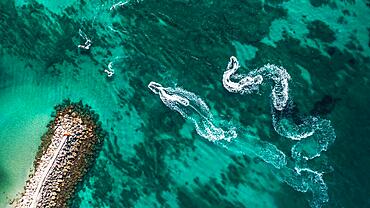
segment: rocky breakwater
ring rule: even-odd
[[[13,207],[68,207],[69,200],[73,195],[77,185],[81,180],[96,157],[97,153],[106,134],[101,127],[101,122],[98,121],[98,115],[93,112],[89,106],[83,105],[81,101],[78,103],[72,103],[68,100],[64,100],[63,104],[55,107],[56,112],[53,116],[56,118],[48,124],[48,131],[42,138],[42,142],[36,157],[34,164],[34,170],[30,175],[29,179],[26,183],[24,191],[18,199],[13,202]]]

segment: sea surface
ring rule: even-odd
[[[30,171],[42,135],[47,129],[46,125],[52,119],[53,107],[68,98],[74,101],[82,100],[99,114],[103,127],[109,134],[95,163],[78,188],[70,207],[309,207],[370,207],[370,1],[366,0],[185,0],[130,0],[124,1],[80,0],[49,1],[45,0],[0,0],[0,207],[4,207],[22,191]],[[336,138],[318,155],[308,161],[307,167],[324,181],[325,188],[312,191],[306,180],[317,180],[302,173],[295,186],[288,182],[292,178],[267,161],[266,157],[253,154],[260,141],[277,148],[288,158],[288,166],[293,168],[291,148],[297,141],[282,136],[274,129],[271,84],[262,85],[257,92],[249,94],[231,93],[224,88],[222,80],[231,56],[236,56],[240,65],[238,73],[245,74],[268,63],[283,67],[290,74],[289,88],[290,114],[296,121],[312,116],[329,122]],[[161,84],[166,91],[174,93],[180,88],[196,95],[196,102],[206,104],[211,123],[238,130],[243,129],[243,138],[251,138],[258,143],[245,143],[250,151],[243,151],[243,143],[233,149],[209,140],[201,135],[196,122],[165,103],[147,86],[152,81]],[[326,193],[329,200],[321,200]]]

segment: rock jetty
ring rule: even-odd
[[[48,130],[42,138],[42,142],[34,162],[34,170],[30,175],[23,192],[19,198],[14,201],[12,205],[17,208],[30,207],[68,207],[69,200],[72,198],[77,185],[82,179],[89,167],[94,161],[104,139],[106,134],[101,127],[101,122],[98,121],[98,115],[93,112],[89,106],[83,105],[81,101],[77,103],[73,103],[69,100],[64,100],[62,104],[55,107],[56,113],[52,116],[56,118],[48,124]]]

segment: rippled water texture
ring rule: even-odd
[[[4,206],[22,190],[32,165],[41,136],[46,130],[54,106],[69,98],[73,101],[83,100],[96,111],[109,135],[95,164],[79,187],[70,207],[321,207],[370,207],[369,153],[370,117],[369,107],[370,47],[370,5],[369,1],[293,0],[236,1],[146,0],[110,1],[82,0],[48,1],[44,0],[0,0],[0,208]],[[241,66],[231,71],[232,55]]]

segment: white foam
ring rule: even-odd
[[[288,81],[290,80],[290,76],[284,68],[280,67],[270,64],[265,65],[258,69],[253,70],[246,75],[235,74],[240,67],[239,63],[236,57],[232,56],[229,62],[226,70],[223,75],[223,87],[230,92],[244,94],[249,94],[259,90],[259,85],[263,84],[264,78],[269,79],[273,81],[275,85],[273,86],[271,95],[274,107],[278,110],[283,110],[287,104],[289,97],[288,91],[289,93]],[[231,79],[233,78],[237,80],[236,82]]]
[[[248,94],[253,92],[254,90],[258,90],[258,86],[262,83],[263,79],[262,76],[258,75],[253,77],[251,76],[247,76],[237,75],[235,74],[237,70],[238,70],[240,66],[238,61],[236,57],[232,56],[229,61],[227,69],[224,73],[223,76],[223,85],[229,92],[245,94],[246,93]],[[235,82],[231,80],[231,78],[237,79],[240,81]]]
[[[104,69],[104,72],[107,73],[108,78],[109,77],[112,77],[114,75],[113,62],[110,62],[108,65],[108,69]]]
[[[79,33],[80,37],[82,37],[85,41],[84,45],[78,45],[78,48],[81,48],[85,50],[89,50],[91,45],[92,45],[92,42],[90,38],[88,38],[88,36],[80,29],[79,28]]]
[[[321,207],[329,200],[327,191],[327,187],[322,177],[322,174],[307,167],[301,168],[301,165],[307,163],[307,161],[320,156],[322,151],[326,151],[329,145],[333,143],[335,139],[335,133],[330,121],[316,117],[309,116],[301,120],[301,124],[296,124],[292,116],[292,110],[289,93],[289,87],[288,83],[291,78],[287,71],[283,67],[279,67],[271,64],[264,65],[263,67],[254,70],[245,75],[235,74],[240,67],[236,57],[232,56],[224,73],[223,78],[223,85],[229,92],[242,94],[247,93],[251,93],[257,90],[264,80],[271,80],[273,84],[271,93],[271,97],[273,106],[272,113],[273,127],[278,134],[289,139],[297,141],[291,149],[291,153],[293,161],[293,169],[291,165],[287,166],[278,174],[283,176],[285,182],[297,190],[303,192],[311,191],[314,197],[310,202],[311,207]],[[274,160],[280,153],[276,150],[270,144],[264,148],[260,157],[271,163],[275,163],[275,167],[280,165],[280,169],[288,163],[277,163],[284,160]],[[230,79],[235,79],[240,81],[235,82]]]
[[[216,126],[213,121],[213,117],[209,110],[208,106],[203,102],[203,100],[194,94],[178,87],[174,88],[168,88],[162,87],[162,85],[155,82],[150,82],[148,86],[151,91],[159,95],[162,101],[167,107],[180,113],[184,118],[189,119],[194,123],[197,133],[201,136],[211,141],[217,141],[221,140],[230,141],[237,136],[236,132],[233,129],[225,130],[220,127]]]
[[[122,7],[128,3],[129,3],[129,1],[125,1],[125,2],[120,1],[120,2],[113,4],[110,8],[111,11],[116,9],[118,7]]]
[[[148,86],[151,91],[159,95],[163,103],[171,109],[180,113],[183,117],[192,121],[195,126],[197,133],[204,138],[216,143],[233,152],[244,154],[252,154],[253,156],[257,156],[266,162],[278,168],[285,166],[287,162],[286,159],[285,154],[272,144],[261,141],[257,138],[253,137],[246,133],[242,133],[240,134],[236,132],[236,128],[230,125],[226,128],[222,128],[216,125],[207,105],[205,104],[203,100],[193,93],[180,88],[165,88],[161,85],[155,82],[150,82]],[[239,131],[243,131],[240,128]]]

